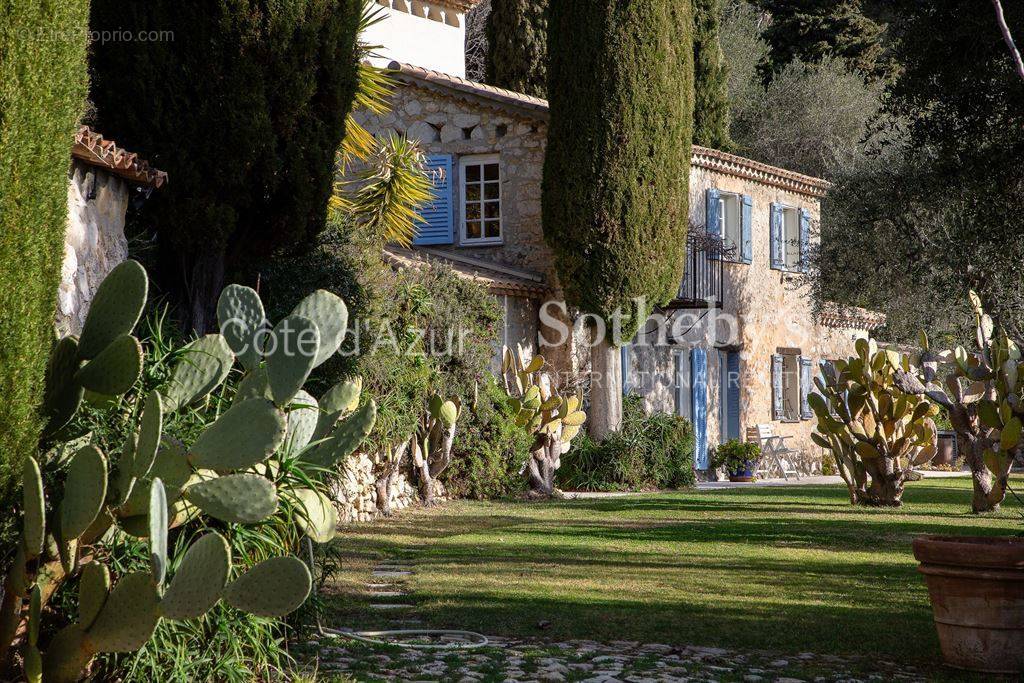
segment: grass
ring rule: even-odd
[[[812,486],[681,492],[630,497],[547,502],[455,502],[442,508],[410,510],[394,520],[350,527],[338,536],[346,567],[334,586],[333,625],[375,627],[364,585],[378,560],[415,559],[416,571],[407,583],[424,626],[465,629],[514,637],[541,637],[545,640],[592,639],[703,645],[789,653],[866,654],[928,668],[940,659],[926,590],[911,552],[912,538],[923,533],[995,535],[1024,532],[1018,504],[1009,501],[1000,514],[977,516],[968,513],[970,486],[968,479],[929,479],[909,485],[903,509],[893,511],[850,507],[842,487]]]

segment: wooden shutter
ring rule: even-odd
[[[741,218],[741,251],[740,255],[743,263],[748,264],[752,264],[752,228],[753,206],[752,196],[747,195],[743,195],[742,199]]]
[[[707,357],[706,350],[701,348],[692,348],[691,353],[691,385],[692,397],[691,408],[692,416],[691,420],[694,432],[694,461],[696,469],[705,470],[709,468],[709,460],[707,434],[707,392],[706,388],[707,374]]]
[[[453,156],[448,154],[427,155],[425,167],[431,179],[433,196],[433,200],[417,209],[421,219],[416,225],[415,245],[435,245],[452,244],[454,240],[453,199],[452,176]]]
[[[630,389],[629,382],[630,359],[629,346],[624,344],[621,348],[621,382],[623,395],[627,395]]]
[[[705,227],[708,234],[722,237],[720,227],[720,207],[719,205],[720,193],[716,188],[711,188],[706,191],[706,223]],[[712,249],[708,256],[713,259],[720,259],[721,255],[718,249]]]
[[[808,420],[813,417],[813,413],[810,407],[808,399],[812,386],[812,361],[810,358],[799,356],[800,378],[800,407],[801,419]]]
[[[772,269],[785,269],[784,232],[783,205],[776,203],[771,203],[770,226],[770,257]]]
[[[727,427],[726,431],[728,438],[740,438],[741,431],[740,426],[740,356],[738,352],[733,351],[726,354],[725,374],[726,378],[725,387],[725,419]]]
[[[772,391],[772,418],[777,421],[783,419],[784,412],[783,403],[783,366],[784,360],[782,355],[772,355],[771,369]]]
[[[674,354],[675,374],[675,392],[676,414],[689,419],[691,412],[688,397],[689,384],[688,377],[689,363],[682,352],[678,352]]]
[[[810,212],[806,209],[800,209],[800,257],[801,261],[800,268],[802,272],[807,272],[809,267],[810,235],[810,225],[811,221]]]

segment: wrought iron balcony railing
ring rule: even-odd
[[[702,231],[691,230],[687,240],[687,253],[683,278],[677,296],[666,308],[672,309],[701,308],[723,308],[723,263],[729,254],[721,239]]]

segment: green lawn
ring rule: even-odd
[[[392,520],[347,528],[337,542],[345,567],[332,589],[335,625],[369,627],[385,623],[368,614],[365,587],[372,568],[379,559],[415,559],[416,572],[409,582],[417,615],[427,626],[461,628],[499,635],[568,639],[626,640],[799,652],[870,654],[929,667],[939,656],[925,586],[915,569],[910,543],[917,533],[1013,534],[1024,530],[1016,503],[1008,503],[1001,514],[981,517],[970,515],[968,479],[931,479],[909,485],[903,508],[895,512],[850,507],[844,488],[820,486],[684,492],[611,499],[549,502],[456,502],[437,509],[407,511]],[[540,621],[551,622],[548,630],[537,629]]]

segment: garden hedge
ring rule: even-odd
[[[36,451],[40,425],[37,413],[41,399],[46,362],[54,334],[54,315],[61,268],[67,213],[67,176],[74,133],[84,107],[88,83],[86,59],[88,0],[44,2],[37,0],[0,0],[0,117],[0,335],[0,503],[5,502],[12,489],[12,471],[19,470],[23,458]]]

